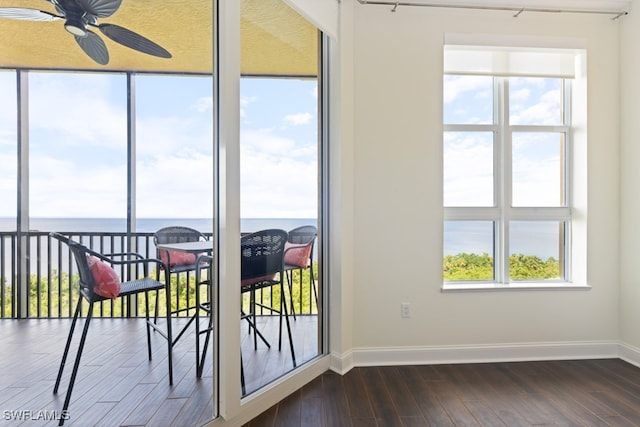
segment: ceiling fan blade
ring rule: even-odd
[[[78,44],[87,55],[97,63],[101,65],[106,65],[109,61],[109,54],[106,46],[103,40],[96,34],[88,30],[86,37],[74,36]]]
[[[114,24],[102,24],[98,26],[102,33],[114,41],[118,43],[138,51],[151,55],[164,58],[171,58],[172,56],[168,51],[159,45],[152,41],[132,31]]]
[[[6,18],[18,20],[37,21],[41,21],[46,22],[58,20],[63,18],[56,15],[46,12],[34,9],[26,8],[0,8],[0,18]]]
[[[106,17],[110,16],[117,11],[121,4],[123,0],[76,0],[79,5],[87,12],[98,17]]]

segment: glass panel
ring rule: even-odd
[[[209,234],[213,229],[213,83],[211,77],[201,76],[163,76],[136,76],[137,200],[138,231],[154,232],[162,227],[181,224]]]
[[[451,207],[486,207],[494,205],[494,175],[493,132],[444,132],[444,206]]]
[[[563,111],[562,107],[563,103],[562,79],[554,78],[510,78],[509,81],[509,119],[511,125],[559,125],[563,124]]]
[[[157,75],[136,75],[135,79],[136,119],[136,184],[137,218],[136,229],[140,232],[155,232],[166,226],[186,226],[213,238],[214,198],[213,179],[214,175],[213,112],[213,80],[211,76]],[[193,315],[193,311],[185,308],[194,306],[197,292],[201,302],[207,301],[215,308],[218,294],[214,281],[212,289],[197,282],[198,273],[184,271],[168,275],[172,288],[172,306],[174,310],[183,310],[173,315],[184,318]],[[201,332],[198,353],[207,349],[200,389],[203,393],[210,387],[216,390],[217,375],[212,374],[211,367],[218,359],[215,346],[204,347],[204,339],[209,337]],[[218,310],[206,312],[201,310],[199,326],[202,332],[207,326],[204,315],[217,316]],[[213,401],[214,409],[207,420],[217,415],[217,397],[214,391]],[[177,321],[173,328],[174,340],[184,324]],[[214,326],[211,339],[217,343],[216,331],[220,328]],[[160,307],[166,304],[165,294],[160,294]],[[190,369],[191,379],[195,379],[195,369]],[[192,340],[191,335],[186,335],[180,340]],[[208,270],[205,276],[215,281]],[[179,258],[174,252],[170,259]],[[196,351],[195,342],[189,344]],[[185,260],[189,260],[189,255],[183,254]],[[189,332],[196,330],[191,326]]]
[[[540,280],[561,279],[563,275],[560,268],[563,264],[565,237],[565,227],[564,222],[548,221],[511,221],[510,226],[510,240],[509,275],[511,280]]]
[[[16,231],[17,201],[17,144],[16,75],[15,71],[0,71],[0,111],[0,163],[2,167],[0,175],[0,210],[0,231]]]
[[[242,117],[241,136],[241,231],[247,233],[272,228],[282,229],[288,231],[300,226],[310,225],[318,227],[318,189],[317,79],[293,79],[243,78],[241,82]],[[305,331],[303,335],[318,333],[317,302],[309,270],[296,270],[293,279],[293,309],[298,317],[294,326]],[[292,368],[286,328],[283,332],[283,356],[289,361],[279,364],[283,368],[256,372],[251,368],[267,362],[252,360],[268,353],[245,352],[243,359],[245,366],[246,392],[250,393],[282,375]],[[316,356],[320,350],[316,345],[306,350],[302,340],[295,340],[294,346],[298,363]],[[265,312],[258,324],[258,329],[277,331],[277,327],[268,327],[279,318]],[[279,292],[277,287],[262,293],[271,305],[272,291],[279,302]],[[245,294],[245,313],[249,310],[249,295]],[[252,344],[245,333],[242,341]],[[278,338],[274,335],[270,340],[274,345]],[[317,268],[317,255],[314,255],[314,262]],[[317,339],[309,338],[316,343]]]
[[[494,221],[445,221],[444,226],[444,244],[443,277],[444,281],[494,281]]]
[[[489,76],[470,76],[444,75],[444,82],[443,90],[444,102],[444,124],[492,124],[494,115],[493,100],[493,77]]]
[[[318,31],[282,1],[242,2],[241,51],[241,70],[249,69],[252,61],[259,57],[279,71],[279,77],[243,77],[240,84],[241,108],[240,148],[241,208],[241,232],[248,233],[273,228],[287,230],[290,243],[302,244],[307,238],[303,236],[291,231],[300,226],[310,226],[319,229],[319,147],[318,78],[298,73],[295,61],[287,53],[289,49],[275,49],[283,40],[292,45],[308,46],[309,35],[314,42],[318,38]],[[321,354],[322,330],[321,319],[322,307],[317,305],[322,292],[318,274],[320,270],[317,241],[312,232],[310,242],[314,243],[315,250],[311,252],[310,269],[308,252],[294,258],[295,251],[286,252],[285,263],[291,266],[295,263],[303,268],[287,268],[283,279],[284,285],[268,286],[257,292],[256,300],[267,306],[280,310],[281,289],[285,289],[284,298],[288,315],[283,321],[281,350],[278,350],[279,314],[251,303],[250,292],[243,292],[242,313],[249,313],[253,307],[257,311],[256,328],[271,345],[271,351],[264,351],[268,346],[258,337],[256,352],[254,345],[254,333],[247,334],[247,317],[242,317],[242,329],[243,395],[252,393]],[[316,42],[304,50],[305,58],[319,58]],[[250,31],[255,25],[265,33],[256,38],[250,36]],[[245,279],[250,276],[247,268],[241,268]]]
[[[124,75],[100,73],[71,73],[31,72],[29,86],[30,190],[31,228],[45,230],[86,231],[123,231],[127,212],[126,170],[127,160],[127,127],[126,80]],[[115,222],[90,220],[96,218],[113,218]],[[56,223],[52,226],[50,221],[55,218]],[[67,222],[60,225],[60,219]]]
[[[521,207],[525,206],[530,207],[534,206],[557,207],[565,205],[565,170],[564,166],[565,152],[565,142],[564,133],[512,133],[512,175],[512,205]]]

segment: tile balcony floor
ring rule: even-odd
[[[144,319],[110,319],[94,318],[91,323],[69,409],[70,420],[65,421],[65,426],[198,426],[212,420],[213,372],[210,348],[202,378],[195,378],[195,340],[192,326],[173,349],[174,385],[169,387],[167,375],[166,341],[157,334],[152,334],[153,361],[147,359]],[[0,425],[31,426],[36,420],[19,422],[4,411],[15,411],[25,416],[48,415],[61,410],[73,364],[77,340],[73,342],[58,394],[52,393],[71,319],[0,319],[0,407],[2,414]],[[292,366],[287,342],[283,341],[283,351],[279,353],[277,345],[278,318],[260,319],[259,328],[273,344],[269,351],[260,343],[256,352],[253,348],[253,340],[248,338],[246,327],[242,328],[243,353],[247,391],[250,392],[287,372]],[[297,321],[291,321],[298,361],[309,360],[317,353],[317,316],[298,316]],[[38,420],[37,426],[55,426],[58,422]],[[79,338],[82,323],[78,323],[74,338]],[[286,330],[282,338],[286,341]]]

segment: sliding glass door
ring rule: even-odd
[[[272,229],[284,230],[288,237],[284,255],[286,268],[277,285],[264,288],[252,296],[250,292],[243,292],[242,314],[256,309],[255,329],[243,316],[242,332],[243,395],[250,394],[322,354],[322,285],[320,247],[321,238],[320,163],[322,148],[320,135],[321,109],[319,60],[320,54],[320,31],[281,0],[256,1],[244,0],[241,5],[240,156],[241,235]],[[255,343],[254,333],[264,336]]]

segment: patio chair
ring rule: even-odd
[[[293,271],[298,270],[300,274],[300,286],[302,292],[302,271],[308,268],[310,273],[310,284],[313,290],[316,303],[318,306],[318,297],[313,269],[313,259],[312,259],[315,240],[317,236],[317,228],[312,225],[296,227],[288,232],[288,238],[285,245],[284,262],[284,270],[289,289],[291,312],[294,318],[296,318],[293,296]],[[302,309],[302,302],[300,308]]]
[[[205,279],[202,273],[205,270],[199,267],[196,271],[196,309],[193,317],[195,322],[196,358],[196,374],[198,378],[202,377],[203,370],[209,344],[211,340],[211,334],[213,330],[213,316],[212,312],[215,307],[213,298],[216,291],[212,289],[213,280],[210,269]],[[208,265],[213,265],[213,259],[211,255],[200,255],[198,262]],[[200,323],[200,314],[201,310],[206,313],[207,325],[205,329],[202,329]],[[200,287],[204,285],[206,292],[206,299],[202,301]],[[204,342],[202,346],[202,351],[200,351],[201,343],[200,335],[204,335]]]
[[[79,296],[57,376],[53,392],[57,394],[77,321],[81,315],[82,303],[84,299],[88,304],[88,309],[75,360],[65,398],[62,410],[64,414],[68,409],[81,358],[96,302],[119,297],[126,297],[144,293],[145,297],[145,309],[148,355],[149,360],[152,359],[151,336],[151,328],[156,328],[149,315],[148,292],[153,291],[157,292],[166,288],[158,279],[160,260],[154,259],[145,259],[141,255],[134,253],[100,254],[73,240],[58,233],[51,233],[50,236],[67,245],[75,260],[79,275]],[[144,278],[121,281],[112,266],[124,266],[142,266]],[[171,329],[169,321],[166,332],[161,332],[168,342],[169,381],[172,385]],[[149,264],[156,264],[156,279],[149,277]],[[63,425],[65,417],[60,417],[59,426]]]
[[[294,347],[283,285],[284,271],[284,249],[288,234],[285,230],[273,229],[268,229],[249,234],[241,237],[241,294],[249,293],[250,297],[248,314],[241,310],[241,318],[246,320],[249,324],[249,329],[254,331],[254,348],[257,349],[257,340],[258,336],[269,347],[269,343],[257,328],[256,319],[256,307],[260,307],[264,310],[274,313],[278,313],[279,319],[279,350],[281,350],[282,336],[282,327],[283,313],[285,318],[294,368],[296,364]],[[265,304],[261,297],[259,302],[256,298],[256,290],[270,288],[272,293],[271,301],[273,301],[273,288],[280,284],[280,308]]]
[[[209,264],[201,261],[200,266],[196,264],[197,255],[192,253],[177,252],[162,250],[157,250],[157,257],[161,260],[163,264],[161,268],[165,274],[165,281],[167,285],[167,290],[170,291],[169,287],[171,283],[171,276],[175,274],[191,272],[196,271],[197,268],[208,268]],[[202,241],[208,240],[206,236],[199,231],[192,228],[181,226],[169,226],[158,230],[154,233],[153,240],[156,248],[158,244],[175,243]],[[176,314],[185,311],[189,311],[195,307],[187,305],[181,309],[179,305],[180,293],[178,288],[175,293],[177,310],[173,310],[172,314]],[[187,302],[189,296],[187,291]],[[168,292],[168,296],[172,294]]]

